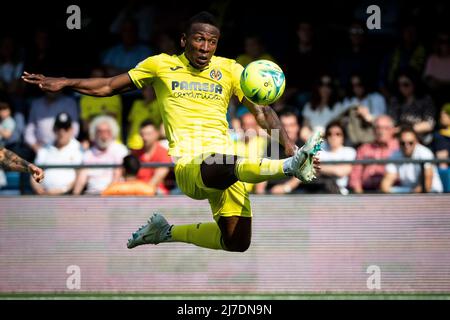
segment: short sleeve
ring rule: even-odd
[[[386,163],[385,169],[387,173],[394,173],[394,174],[398,173],[398,165],[397,165],[393,163],[388,163],[387,165]],[[403,157],[399,151],[395,152],[388,158],[391,160],[395,160],[402,159]]]
[[[140,89],[151,84],[156,76],[157,76],[157,72],[159,60],[159,56],[152,56],[142,61],[136,65],[136,67],[128,71],[129,76],[137,88]]]
[[[46,152],[45,148],[40,148],[37,153],[36,157],[34,161],[36,165],[40,166],[41,165],[45,165],[46,159]]]
[[[243,71],[243,66],[235,61],[233,61],[232,64],[231,68],[232,78],[232,93],[236,96],[238,97],[239,101],[242,101],[244,95],[240,86],[240,78]]]
[[[395,164],[389,163],[391,164],[387,164],[385,168],[387,173],[393,173],[393,174],[397,173],[397,168]]]
[[[434,155],[433,155],[432,151],[427,148],[423,146],[423,148],[421,149],[419,158],[423,160],[432,160],[434,159]],[[427,162],[427,163],[424,164],[425,169],[426,168],[432,168],[433,166],[433,164]]]
[[[83,153],[80,146],[80,149],[77,149],[75,153],[73,158],[72,163],[73,164],[77,165],[82,164],[83,160]]]
[[[346,151],[345,160],[346,160],[350,161],[355,160],[356,156],[356,150],[354,148],[349,147],[345,149],[347,150]]]

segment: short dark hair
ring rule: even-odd
[[[122,167],[123,167],[125,171],[125,175],[130,176],[136,176],[141,167],[141,165],[139,159],[135,156],[130,154],[124,157]]]
[[[294,112],[289,110],[282,111],[279,115],[280,120],[282,117],[295,117],[296,120],[298,125],[300,126],[301,123],[298,116]]]
[[[329,132],[332,127],[339,127],[341,130],[343,134],[344,142],[346,138],[346,132],[345,128],[341,122],[342,121],[336,120],[332,120],[326,127],[325,132],[325,136],[328,136]]]
[[[152,126],[156,127],[156,125],[152,120],[148,119],[144,120],[142,123],[141,121],[140,128],[141,129],[147,126]]]
[[[417,133],[414,129],[412,125],[404,124],[405,125],[401,125],[400,130],[398,134],[398,138],[400,138],[401,135],[405,133],[412,133],[417,141],[420,141],[419,137]]]
[[[186,34],[189,34],[191,30],[192,25],[196,23],[202,23],[211,25],[217,28],[218,29],[220,29],[219,23],[214,15],[206,11],[203,11],[196,14],[189,19],[184,29]]]

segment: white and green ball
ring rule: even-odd
[[[240,81],[240,85],[245,97],[254,103],[260,105],[270,105],[280,98],[284,92],[285,88],[285,77],[281,68],[275,63],[268,60],[258,60],[253,62],[252,62],[245,67],[241,75]]]

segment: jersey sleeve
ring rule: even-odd
[[[157,71],[159,62],[159,56],[152,56],[137,64],[136,67],[128,71],[129,76],[137,88],[140,89],[151,84],[157,75]]]
[[[243,66],[235,61],[233,61],[232,64],[231,68],[232,78],[232,93],[236,96],[238,97],[239,101],[242,101],[244,95],[240,86],[240,78],[243,71]]]

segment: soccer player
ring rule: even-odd
[[[13,152],[7,149],[0,145],[0,167],[6,170],[23,172],[31,174],[33,178],[36,182],[40,182],[44,177],[44,173],[42,169],[33,164],[26,161]]]
[[[171,56],[164,54],[149,57],[128,72],[111,78],[74,79],[46,77],[42,75],[24,73],[23,78],[26,82],[38,85],[42,90],[57,91],[67,87],[87,95],[107,96],[151,85],[155,89],[169,145],[169,153],[175,160],[175,174],[178,186],[185,194],[194,199],[208,199],[215,222],[198,223],[189,225],[171,225],[161,214],[155,213],[145,225],[133,234],[127,245],[130,249],[142,244],[157,244],[163,242],[184,242],[207,248],[241,252],[246,251],[250,244],[252,215],[248,192],[244,183],[257,183],[286,176],[294,176],[305,182],[311,181],[315,176],[315,170],[320,168],[319,160],[315,156],[319,150],[322,139],[318,132],[300,149],[291,143],[276,114],[270,107],[256,105],[245,99],[239,84],[243,67],[233,60],[214,56],[220,36],[220,30],[214,17],[205,11],[190,18],[181,37],[181,44],[185,53]],[[289,158],[280,160],[239,158],[233,154],[233,146],[229,135],[226,114],[229,101],[233,95],[237,96],[256,118],[259,125],[271,133],[276,129],[279,133],[279,141],[284,147]]]

